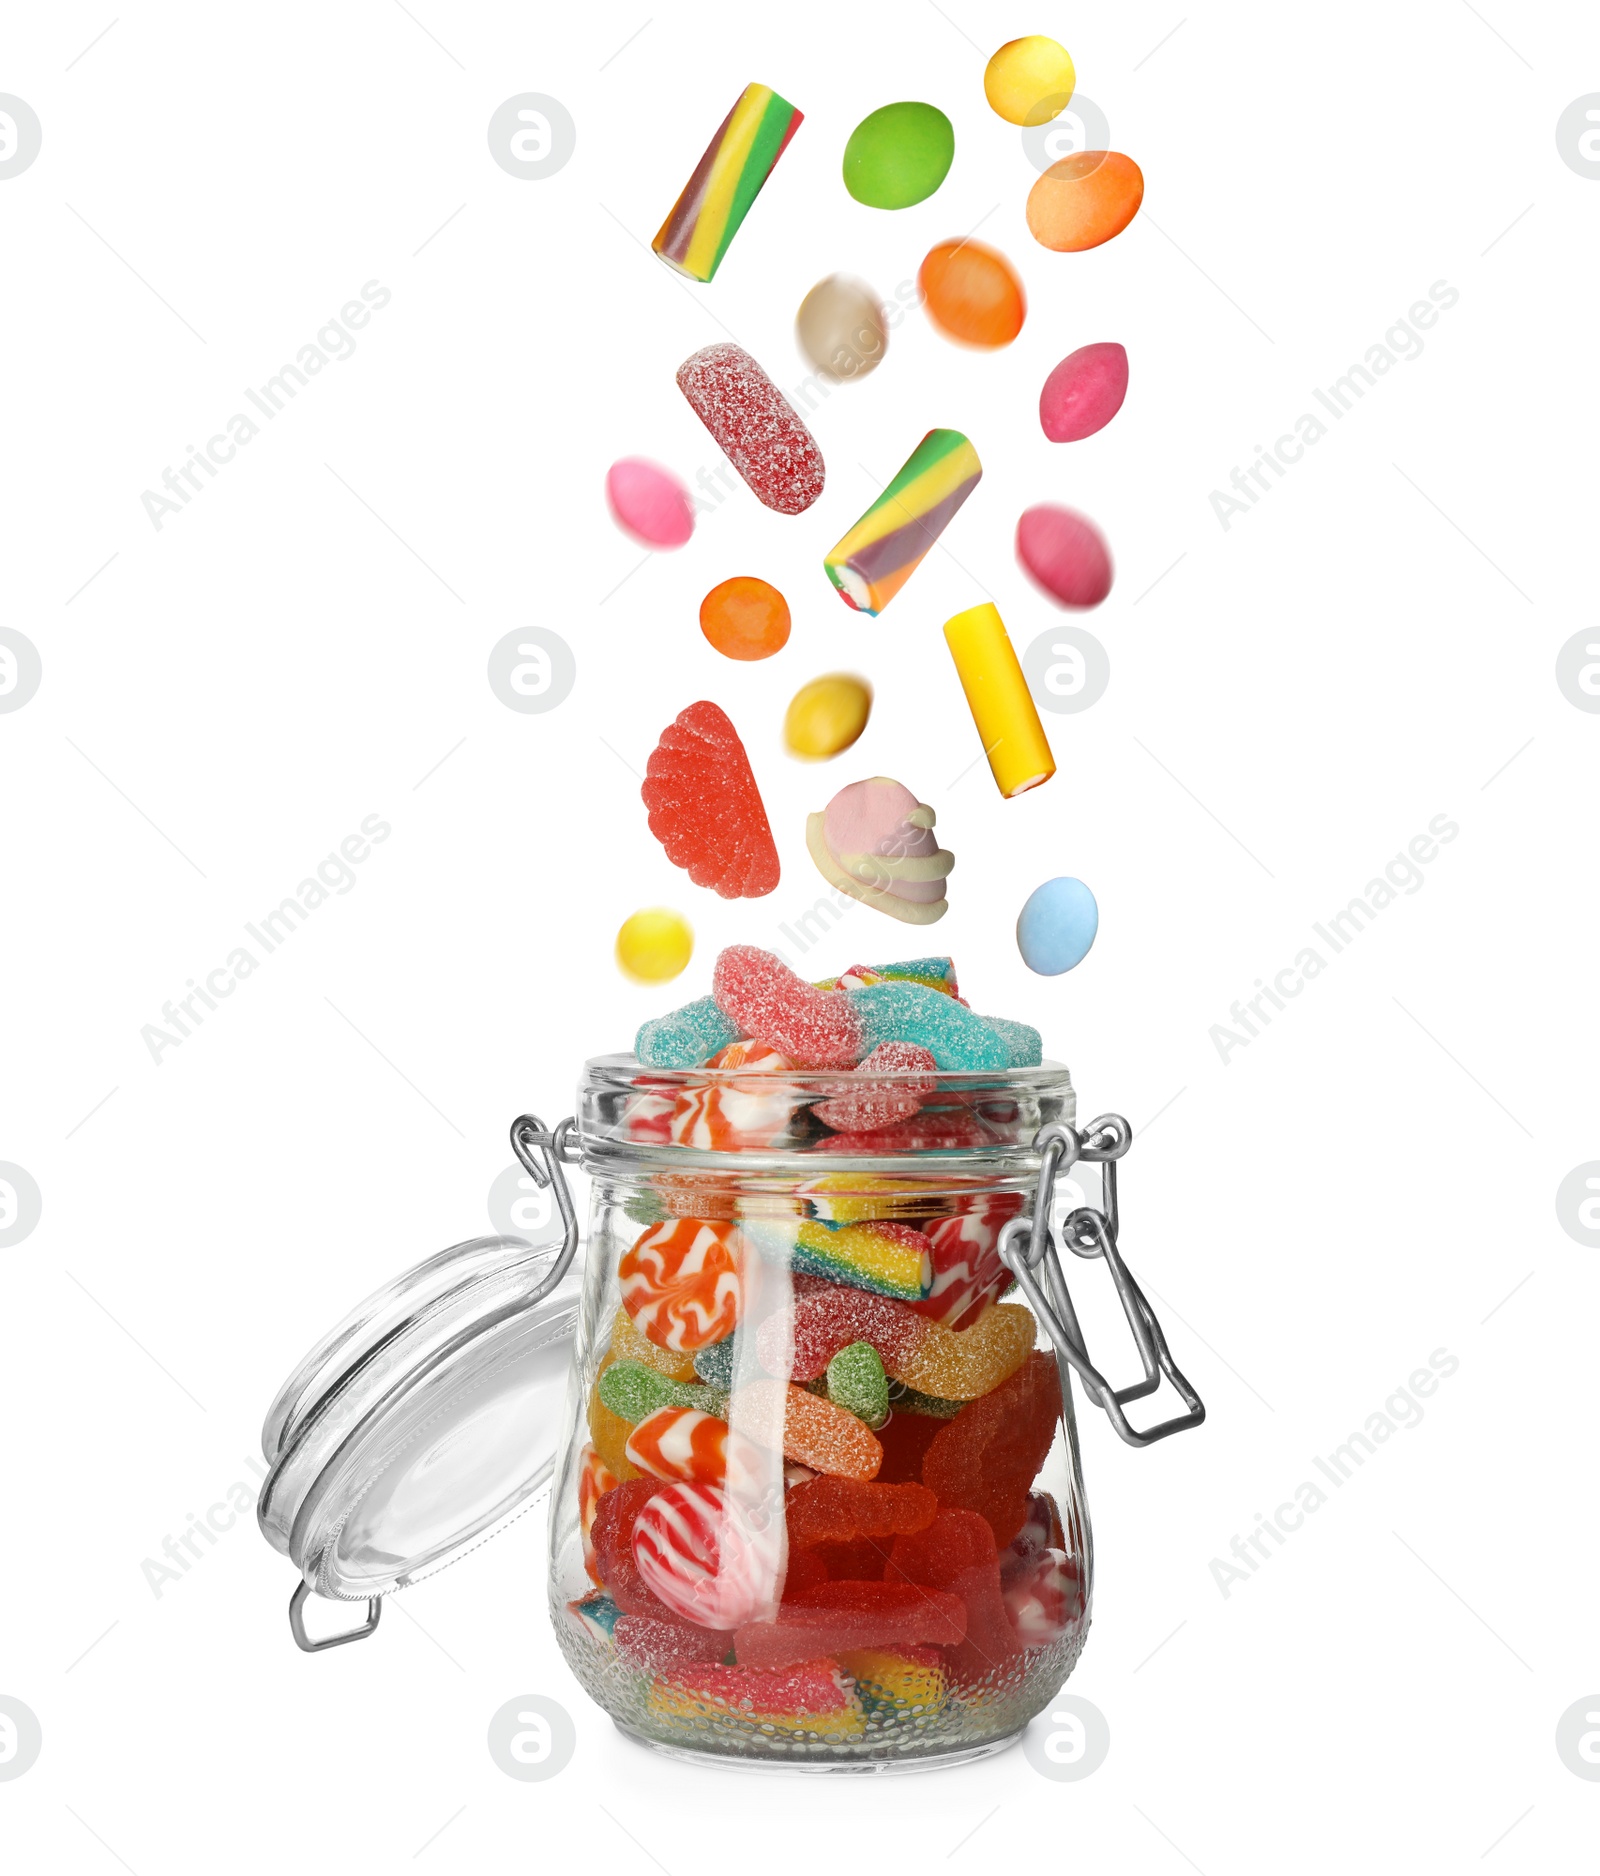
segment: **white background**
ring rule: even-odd
[[[1557,1717],[1598,1687],[1590,1344],[1600,1278],[1554,1213],[1558,1181],[1594,1155],[1594,718],[1557,690],[1556,650],[1592,618],[1595,223],[1600,191],[1559,160],[1556,117],[1600,81],[1600,24],[1578,7],[1394,5],[738,7],[133,6],[69,4],[9,11],[0,80],[42,119],[40,159],[0,189],[5,379],[3,620],[40,648],[43,686],[0,726],[6,1011],[0,1155],[38,1180],[43,1222],[0,1257],[4,1506],[0,1688],[40,1716],[44,1754],[0,1799],[8,1866],[89,1872],[351,1860],[376,1870],[641,1866],[630,1835],[672,1876],[734,1857],[774,1870],[1054,1865],[1154,1872],[1573,1867],[1600,1801],[1556,1756]],[[1046,1781],[1020,1752],[932,1778],[796,1785],[673,1766],[626,1743],[568,1676],[546,1624],[538,1517],[394,1604],[376,1640],[313,1660],[294,1651],[283,1616],[294,1573],[244,1518],[157,1598],[141,1562],[242,1479],[276,1385],[331,1320],[405,1264],[481,1229],[515,1113],[564,1114],[582,1057],[627,1043],[644,1014],[702,992],[721,943],[764,942],[819,895],[802,824],[838,785],[890,773],[934,805],[957,864],[939,940],[978,1007],[1037,1022],[1083,1096],[1134,1121],[1123,1242],[1212,1412],[1205,1428],[1139,1454],[1086,1429],[1099,1568],[1094,1630],[1071,1688],[1108,1716],[1111,1755],[1082,1783]],[[934,242],[977,226],[1024,274],[1028,324],[1001,355],[962,353],[912,314],[879,371],[814,412],[828,490],[797,520],[732,493],[681,552],[640,563],[600,499],[606,464],[642,452],[692,475],[719,456],[671,383],[681,358],[730,332],[791,387],[794,309],[815,279],[842,268],[892,294]],[[1014,803],[993,790],[938,632],[946,616],[991,594],[1021,649],[1059,618],[1013,563],[1016,515],[1038,499],[1082,507],[1113,544],[1116,588],[1086,624],[1110,651],[1111,688],[1089,712],[1047,718],[1060,774]],[[1148,186],[1140,219],[1094,254],[1046,254],[1022,216],[1034,169],[980,88],[987,53],[1031,30],[1055,34]],[[771,899],[725,905],[672,869],[646,829],[635,776],[668,718],[702,695],[726,707],[749,745],[785,869]],[[847,612],[817,562],[931,424],[971,434],[986,476],[947,538],[880,620]],[[751,78],[780,89],[807,117],[709,290],[682,285],[645,247],[721,116]],[[139,1033],[371,813],[394,829],[337,896],[158,1067]],[[1223,1065],[1208,1033],[1440,813],[1461,835],[1271,1028]],[[1207,499],[1441,279],[1460,302],[1250,514],[1224,532]],[[393,302],[159,533],[139,500],[372,279]],[[1267,1564],[1224,1599],[1209,1566],[1441,1347],[1460,1370]],[[851,202],[838,177],[843,140],[868,109],[905,96],[937,102],[956,126],[955,168],[931,201],[891,216]],[[1038,385],[1066,351],[1114,337],[1133,364],[1126,408],[1100,437],[1053,447],[1037,428]],[[781,752],[781,709],[802,680],[837,668],[870,676],[878,706],[858,749],[821,772]],[[1011,937],[1026,892],[1061,872],[1089,881],[1103,912],[1093,955],[1067,978],[1031,977]],[[732,572],[761,572],[789,595],[795,634],[770,663],[730,665],[697,632],[698,597]],[[513,1783],[484,1748],[489,1715],[524,1692],[557,1698],[578,1723],[576,1756],[550,1783]],[[489,159],[489,114],[528,89],[558,97],[577,121],[576,157],[547,181],[514,180]],[[490,647],[533,623],[574,647],[577,689],[550,715],[514,715],[485,681]],[[683,908],[699,940],[690,972],[663,992],[626,985],[609,955],[619,920],[652,902]],[[905,953],[906,935],[863,908],[811,960],[820,970]]]

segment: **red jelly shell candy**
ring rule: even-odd
[[[650,757],[641,795],[648,810],[649,827],[675,865],[687,870],[693,883],[711,888],[724,898],[758,897],[773,892],[780,879],[779,861],[766,812],[743,745],[728,716],[715,703],[700,701],[687,706],[666,729]]]
[[[792,1490],[785,1504],[790,1545],[805,1546],[822,1543],[845,1543],[857,1538],[884,1538],[918,1532],[931,1523],[939,1507],[935,1493],[919,1483],[878,1484],[821,1476]]]
[[[1028,1519],[1031,1487],[1053,1440],[1061,1406],[1057,1367],[1053,1356],[1037,1351],[997,1389],[971,1402],[943,1428],[925,1452],[922,1481],[937,1493],[941,1507],[976,1512],[986,1519],[1000,1548],[1009,1545]]]
[[[861,1023],[844,992],[823,992],[797,975],[775,955],[749,945],[733,945],[719,953],[713,976],[713,996],[719,1009],[748,1036],[772,1046],[797,1067],[841,1068],[853,1066],[863,1054]]]

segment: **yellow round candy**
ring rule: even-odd
[[[640,983],[661,983],[676,977],[686,968],[693,951],[693,933],[687,921],[679,914],[668,909],[651,908],[637,912],[624,921],[617,934],[615,945],[616,962],[625,975]]]
[[[985,70],[984,87],[988,103],[1002,119],[1017,126],[1031,126],[1050,121],[1068,104],[1075,86],[1075,71],[1071,57],[1057,41],[1042,35],[1031,35],[1006,43],[991,58]]]
[[[784,743],[791,754],[806,760],[828,759],[851,747],[865,730],[872,706],[872,690],[864,680],[845,674],[831,674],[810,681],[798,690],[787,709],[784,724]]]

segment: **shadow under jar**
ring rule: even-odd
[[[1080,1137],[1070,1076],[1057,1064],[993,1074],[653,1071],[620,1054],[587,1063],[567,1147],[592,1179],[585,1276],[551,1519],[549,1609],[564,1655],[584,1687],[627,1733],[667,1753],[794,1769],[878,1771],[971,1759],[1003,1748],[1058,1692],[1081,1652],[1091,1614],[1092,1548],[1067,1366],[1133,1443],[1120,1404],[1174,1377],[1191,1410],[1154,1436],[1203,1416],[1115,1249],[1115,1164],[1105,1164],[1099,1208],[1081,1207],[1066,1222],[1080,1256],[1106,1255],[1144,1360],[1146,1380],[1116,1395],[1088,1362],[1049,1242],[1056,1181],[1076,1159],[1113,1161],[1127,1145],[1125,1122]]]

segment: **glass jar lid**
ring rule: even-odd
[[[574,1269],[541,1296],[561,1257],[561,1245],[534,1246],[517,1237],[487,1237],[444,1250],[372,1294],[312,1349],[280,1391],[265,1420],[261,1445],[271,1469],[260,1494],[258,1517],[263,1533],[302,1573],[290,1617],[297,1641],[309,1650],[371,1632],[382,1597],[442,1568],[525,1510],[552,1474],[580,1285]],[[300,1612],[309,1593],[369,1603],[367,1626],[315,1644],[306,1636]]]

